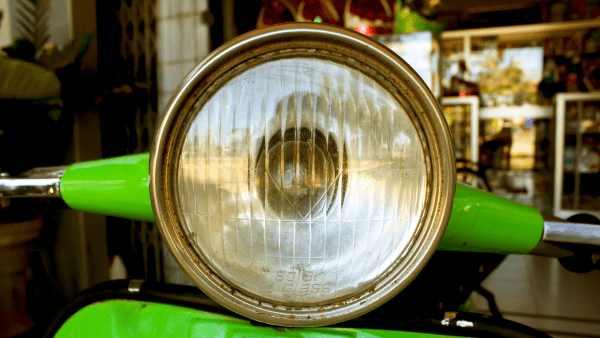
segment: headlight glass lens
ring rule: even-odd
[[[336,61],[307,57],[268,59],[237,74],[222,86],[201,106],[196,107],[179,150],[175,184],[184,235],[199,256],[220,278],[246,293],[276,304],[319,304],[364,291],[391,269],[405,253],[423,216],[428,174],[422,144],[414,124],[402,105],[378,81],[355,68]]]

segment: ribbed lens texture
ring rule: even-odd
[[[423,214],[426,177],[423,150],[414,126],[399,103],[374,80],[357,70],[331,61],[308,58],[294,58],[268,61],[245,71],[218,90],[210,100],[198,110],[190,125],[181,149],[177,180],[180,208],[185,218],[184,233],[209,266],[234,287],[274,303],[317,304],[364,290],[385,273],[404,255]]]

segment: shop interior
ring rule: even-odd
[[[120,0],[98,1],[53,0],[0,0],[0,77],[0,172],[15,175],[34,167],[53,166],[150,151],[159,115],[184,76],[212,51],[233,38],[259,28],[287,22],[309,21],[345,27],[373,38],[397,53],[417,72],[439,102],[453,138],[458,182],[528,205],[547,215],[600,225],[600,1],[594,0],[237,0]],[[56,312],[84,290],[110,279],[138,279],[164,283],[193,285],[161,242],[159,231],[155,224],[70,210],[56,201],[2,199],[0,211],[0,255],[0,260],[20,260],[5,269],[0,264],[0,337],[37,337],[50,322],[49,312]],[[467,258],[462,267],[445,267],[448,275],[459,272],[475,285],[440,280],[428,287],[448,297],[421,297],[438,310],[461,310],[502,316],[557,337],[600,336],[600,271],[576,273],[565,268],[557,259],[537,256],[512,255]],[[26,68],[11,70],[7,65],[9,58]],[[17,230],[2,225],[20,223]],[[493,306],[485,291],[493,294]],[[26,253],[14,253],[12,247]]]

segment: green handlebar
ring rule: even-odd
[[[541,240],[543,231],[543,220],[541,214],[534,208],[476,189],[461,184],[457,184],[454,202],[450,219],[438,249],[448,251],[486,252],[512,254],[526,254],[535,248]]]
[[[60,184],[61,195],[66,204],[73,209],[145,221],[154,222],[154,217],[151,205],[149,190],[149,153],[133,155],[73,164],[63,174]]]
[[[540,241],[543,229],[543,220],[541,214],[533,208],[457,183],[456,192],[451,216],[444,236],[439,246],[440,250],[523,254],[531,251]],[[153,222],[154,218],[149,193],[149,153],[72,164],[65,172],[61,180],[61,194],[67,205],[74,209],[121,217]]]

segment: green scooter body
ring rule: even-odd
[[[230,338],[253,337],[285,337],[312,338],[323,337],[390,338],[394,337],[403,338],[441,338],[450,336],[433,334],[373,329],[361,329],[330,327],[318,328],[284,328],[253,325],[250,321],[222,314],[179,306],[152,302],[118,299],[94,303],[85,307],[69,318],[54,336],[58,338],[84,337],[95,338],[114,337],[112,338],[147,337],[182,338],[187,337],[217,337]]]
[[[328,327],[312,327],[296,328],[278,327],[252,321],[224,308],[194,287],[132,280],[103,282],[78,295],[72,302],[62,309],[45,333],[45,337],[68,338],[86,338],[163,337],[167,338],[194,337],[220,337],[225,338],[258,337],[314,337],[417,338],[479,337],[504,336],[533,338],[549,336],[520,324],[496,317],[469,313],[434,311],[425,315],[412,313],[409,305],[393,300],[370,314]]]
[[[513,254],[527,254],[537,246],[542,236],[544,222],[540,213],[534,208],[479,190],[461,184],[457,184],[452,213],[444,236],[438,249],[448,251],[462,251]],[[73,209],[154,222],[149,190],[149,153],[140,154],[73,164],[65,172],[61,180],[61,194],[66,203]]]

